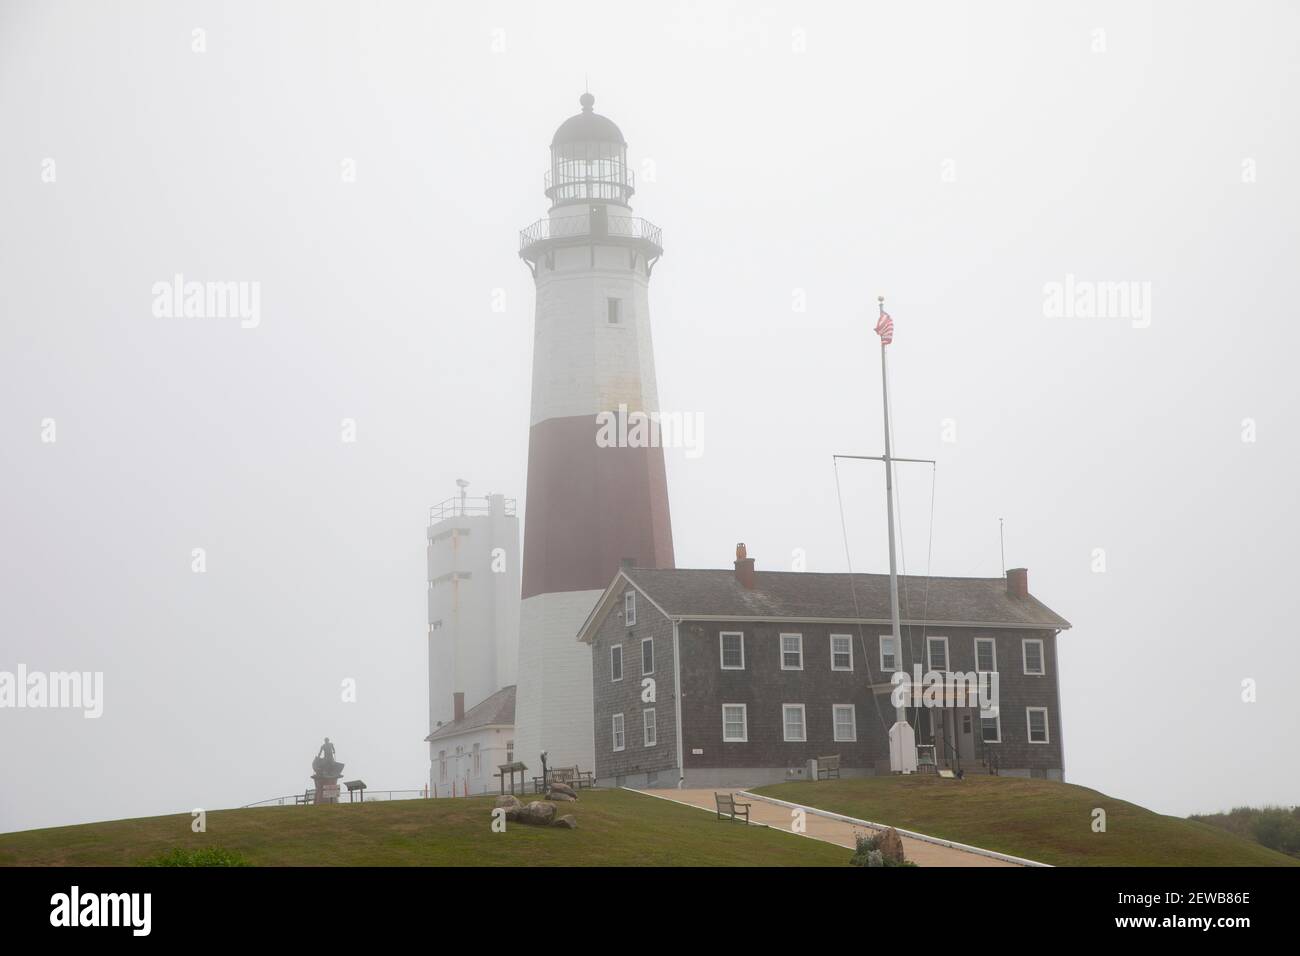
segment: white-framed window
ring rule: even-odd
[[[1000,720],[1000,715],[996,715],[992,717],[981,717],[981,738],[984,743],[1001,743]]]
[[[720,632],[720,643],[721,669],[744,670],[744,640],[742,632]]]
[[[997,672],[996,653],[996,644],[993,638],[975,638],[975,646],[976,668],[977,672]]]
[[[509,739],[506,744],[506,763],[514,763],[514,739]]]
[[[473,743],[473,772],[474,776],[481,776],[482,769],[481,762],[481,747],[479,742]]]
[[[1048,712],[1046,707],[1026,707],[1026,713],[1028,732],[1028,742],[1036,744],[1049,744]]]
[[[853,671],[853,653],[852,636],[843,634],[830,634],[831,669],[835,671]]]
[[[948,638],[941,636],[932,636],[927,638],[927,653],[928,669],[932,671],[945,672],[949,671],[948,660]]]
[[[623,649],[621,644],[614,644],[610,650],[610,664],[611,682],[617,682],[623,680]]]
[[[851,704],[834,704],[833,709],[833,730],[834,740],[838,742],[856,742],[856,723],[855,706]]]
[[[747,704],[728,704],[724,703],[722,707],[723,725],[723,742],[747,742]]]
[[[781,670],[803,670],[803,635],[798,633],[781,633],[780,637],[781,651]]]
[[[645,747],[654,747],[657,743],[656,713],[654,708],[643,709],[643,739]]]
[[[636,592],[632,590],[628,590],[624,596],[624,616],[625,626],[632,626],[636,624]]]
[[[654,651],[653,638],[644,638],[641,642],[641,671],[643,675],[653,674],[654,670]]]
[[[607,320],[609,324],[619,324],[622,316],[622,304],[620,299],[613,297],[607,297]]]
[[[899,670],[894,638],[892,635],[883,635],[879,637],[880,655],[880,664],[882,673],[891,673]]]
[[[1030,676],[1041,676],[1045,674],[1043,644],[1042,639],[1022,639],[1022,652],[1023,674]]]
[[[616,752],[625,750],[625,722],[623,713],[617,713],[612,716],[612,750]]]
[[[783,716],[783,734],[785,742],[802,742],[806,741],[805,705],[801,704],[783,704],[782,708]]]
[[[448,776],[447,755],[447,751],[443,750],[439,752],[439,778],[441,782],[445,782]]]

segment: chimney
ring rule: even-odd
[[[755,563],[754,559],[747,557],[746,545],[742,542],[736,545],[735,576],[737,581],[744,589],[755,589]]]
[[[1027,574],[1027,568],[1014,568],[1006,571],[1007,592],[1011,597],[1027,598],[1029,595]]]
[[[621,559],[620,567],[624,570],[630,570],[634,568],[635,564],[635,558],[625,557]]]
[[[464,717],[465,710],[464,705],[464,692],[454,692],[453,696],[454,706],[454,714],[453,719],[457,722],[461,721]]]

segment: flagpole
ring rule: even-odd
[[[891,442],[887,366],[887,347],[882,337],[880,347],[882,378],[884,441],[884,463],[886,482],[888,546],[889,552],[889,586],[892,630],[894,639],[896,665],[902,661],[901,632],[901,618],[899,606],[896,561],[896,544],[894,518],[892,454]],[[906,708],[900,705],[896,710],[896,720],[906,722]],[[884,317],[883,296],[878,296],[880,315]]]
[[[889,585],[891,616],[896,668],[900,671],[903,659],[902,650],[901,619],[898,594],[894,516],[892,454],[889,411],[886,336],[881,334],[881,354],[884,439],[884,463],[886,478],[887,520],[889,559]],[[905,698],[896,707],[896,720],[889,734],[891,771],[907,773],[915,771],[917,765],[914,730],[908,722]],[[884,297],[879,295],[880,323],[877,328],[878,333],[885,321]]]

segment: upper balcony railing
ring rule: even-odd
[[[634,174],[622,162],[612,160],[573,160],[561,162],[545,173],[544,180],[545,193],[555,205],[592,200],[612,201],[626,204],[635,191]]]
[[[646,241],[662,253],[662,231],[658,226],[643,218],[585,214],[555,218],[542,218],[520,232],[520,249],[521,255],[536,244],[549,241],[576,238],[620,238]]]
[[[467,516],[484,516],[492,514],[492,497],[465,497],[455,496],[430,507],[429,520],[431,525],[448,518]],[[503,514],[507,517],[514,516],[516,512],[517,500],[513,498],[503,498]]]

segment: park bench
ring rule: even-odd
[[[576,765],[571,767],[564,767],[550,768],[547,773],[548,781],[540,777],[533,777],[534,792],[541,793],[546,789],[547,782],[554,782],[566,784],[576,790],[582,788],[590,789],[594,787],[593,773],[589,771],[581,771]]]
[[[737,802],[733,793],[715,793],[717,819],[722,821],[724,813],[733,820],[743,817],[744,821],[748,826],[750,804]]]
[[[817,779],[840,779],[840,754],[817,757]]]

